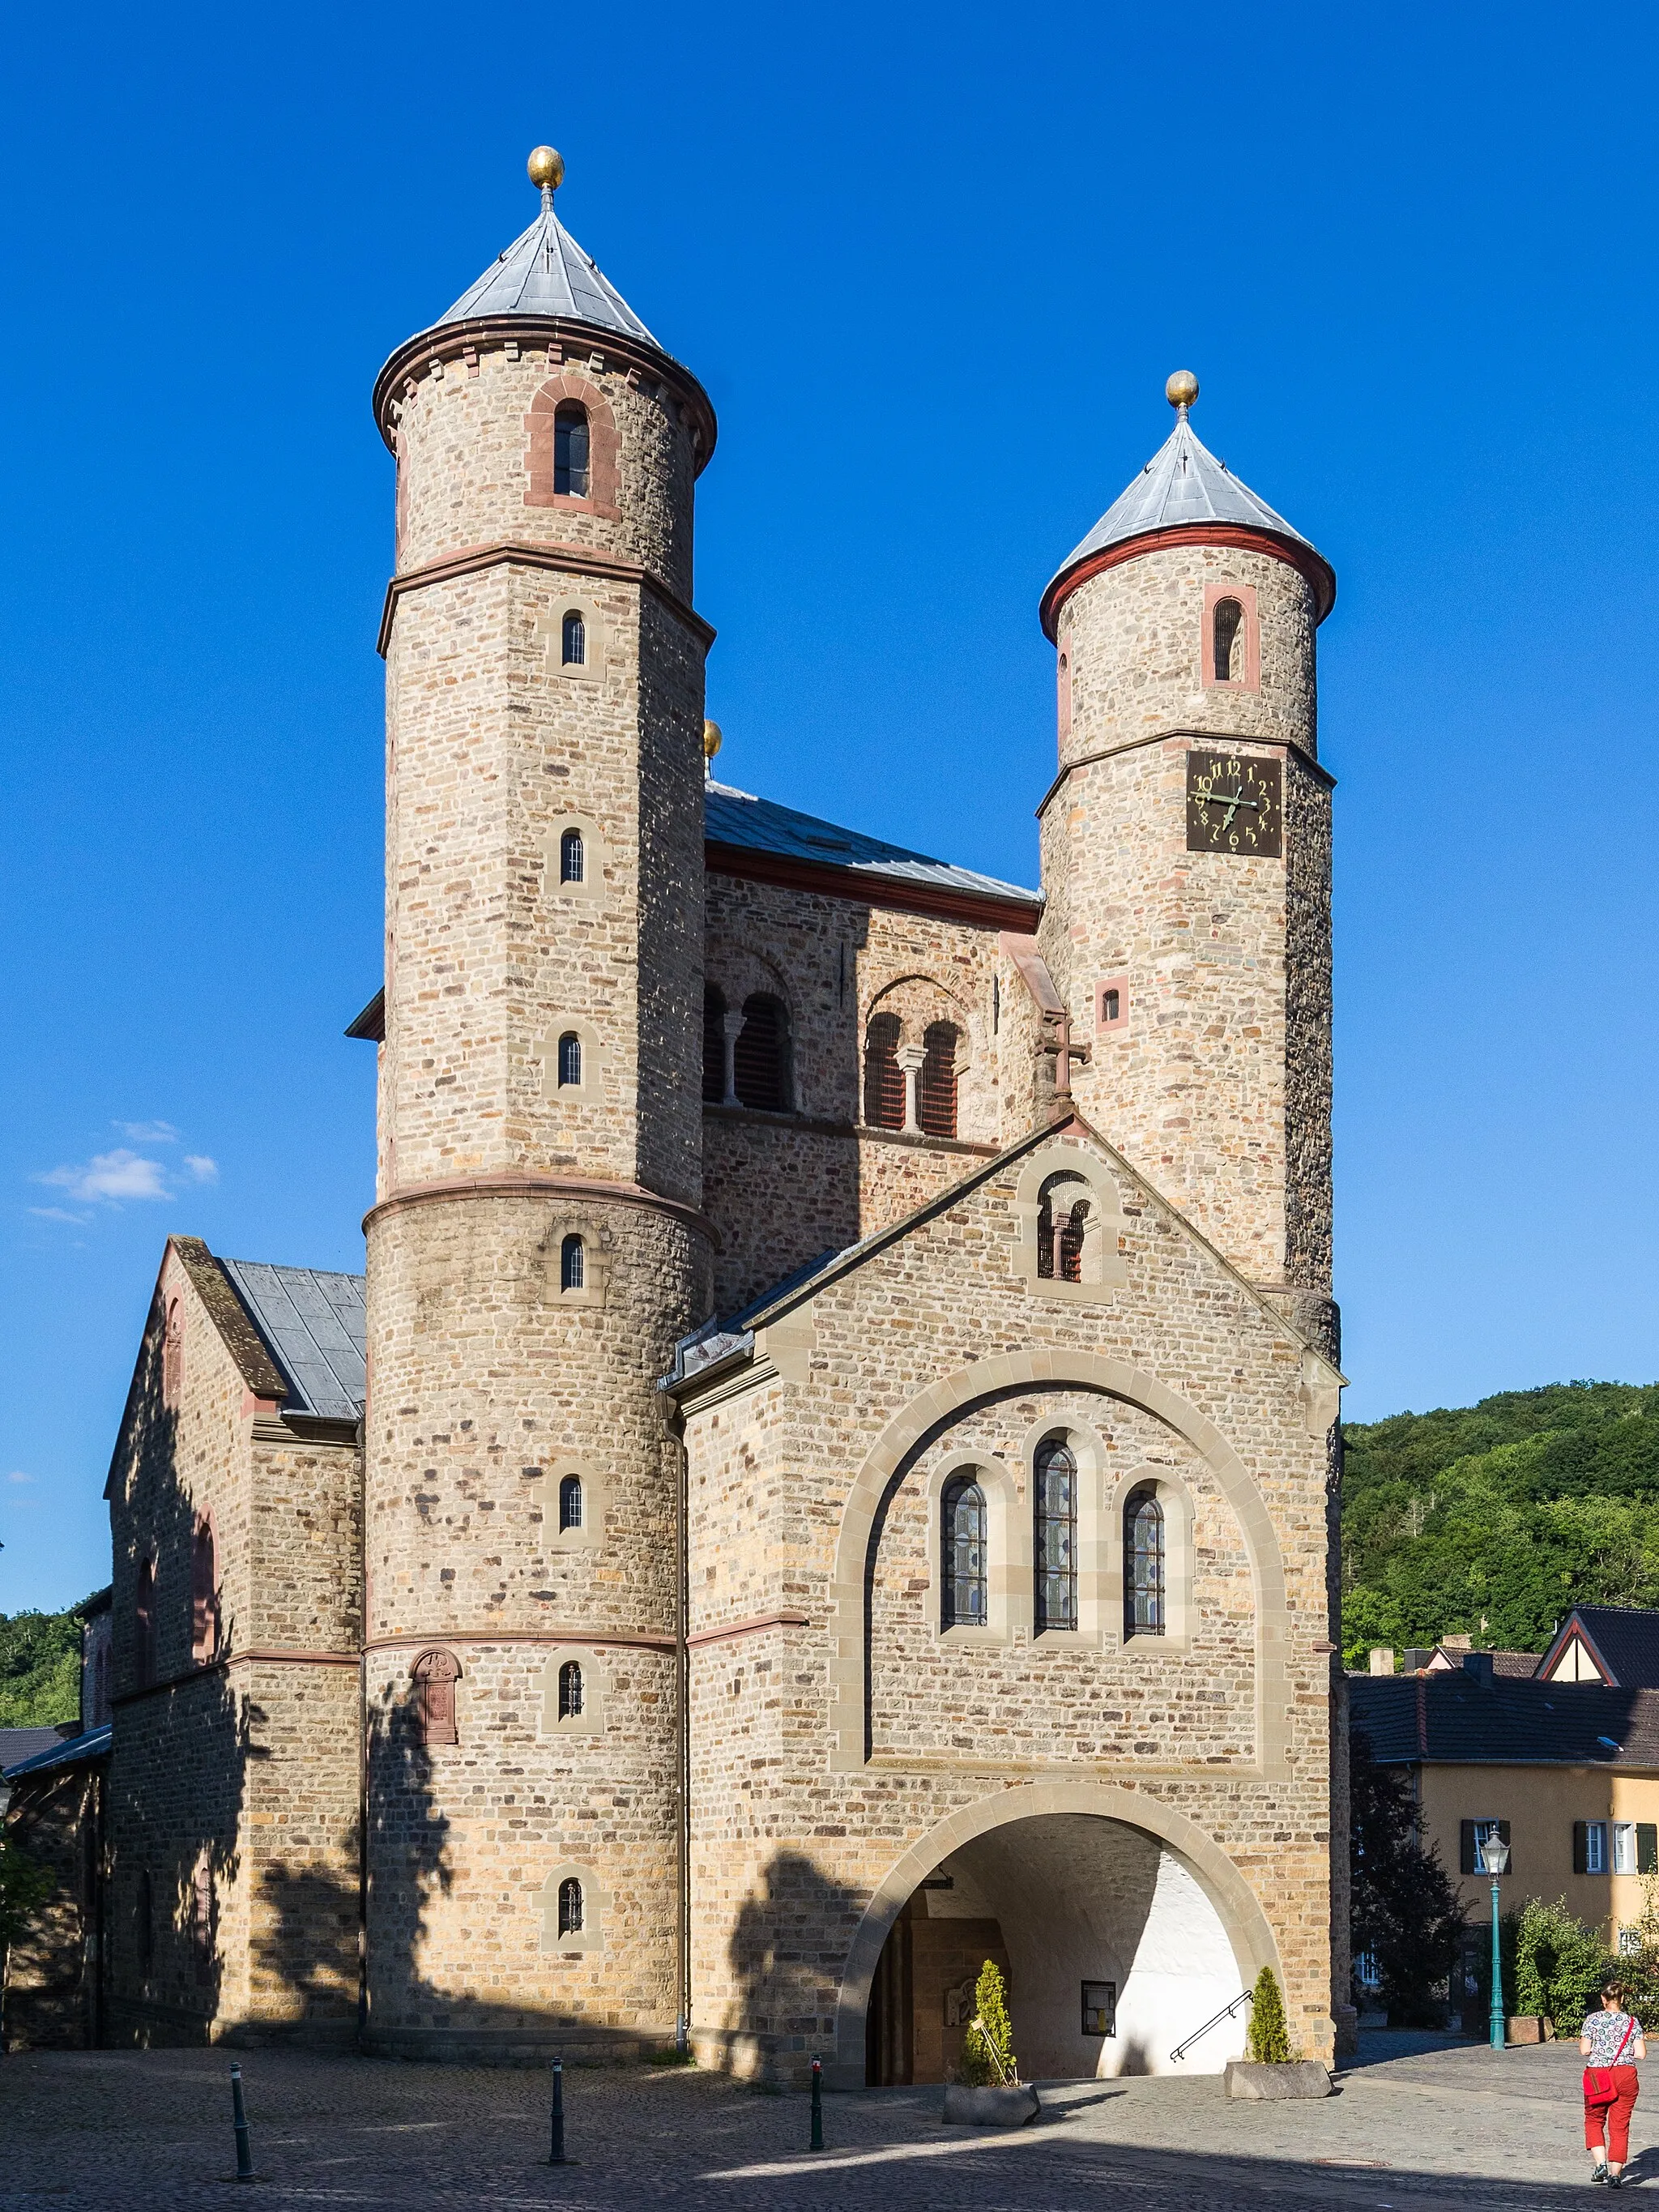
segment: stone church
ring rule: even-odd
[[[1331,1268],[1330,787],[1316,744],[1316,634],[1335,595],[1328,562],[1199,441],[1190,374],[1170,379],[1170,436],[1053,575],[1036,613],[1054,654],[1057,757],[1041,816],[1040,892],[808,817],[719,781],[703,684],[714,630],[694,601],[694,498],[717,441],[710,398],[561,225],[559,156],[535,152],[536,218],[441,317],[392,352],[372,404],[396,471],[396,559],[379,630],[387,673],[385,987],[351,1028],[379,1049],[379,1169],[362,1278],[216,1257],[193,1238],[169,1239],[110,1474],[114,1600],[103,2032],[116,2042],[337,2039],[411,2057],[629,2054],[687,2042],[701,2063],[791,2081],[815,2055],[842,2086],[945,2079],[984,1959],[1003,1964],[1027,2076],[1217,2069],[1243,2045],[1242,1990],[1271,1964],[1303,2051],[1329,2057],[1348,2014],[1329,1576],[1340,1380]]]

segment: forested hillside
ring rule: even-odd
[[[57,1613],[27,1612],[9,1617],[0,1615],[0,1727],[47,1726],[78,1718],[81,1617],[78,1607]]]
[[[1447,1632],[1468,1632],[1479,1647],[1540,1650],[1574,1601],[1659,1606],[1659,1387],[1575,1382],[1491,1397],[1469,1408],[1403,1414],[1345,1429],[1343,1640],[1346,1664],[1362,1665],[1370,1645],[1429,1645]]]

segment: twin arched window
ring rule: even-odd
[[[584,1901],[581,1882],[577,1879],[570,1876],[560,1882],[557,1901],[558,1933],[562,1936],[580,1934],[584,1926]]]
[[[1063,1440],[1051,1437],[1038,1447],[1033,1466],[1033,1495],[1035,1515],[1035,1626],[1036,1632],[1075,1629],[1078,1626],[1077,1526],[1078,1513],[1078,1474],[1075,1457]]]
[[[562,1663],[558,1674],[558,1716],[561,1721],[580,1718],[583,1711],[583,1678],[580,1662],[572,1660]]]
[[[1165,1522],[1163,1510],[1152,1485],[1139,1486],[1125,1502],[1123,1533],[1125,1637],[1165,1633],[1167,1606]]]
[[[557,1080],[559,1087],[580,1087],[583,1080],[583,1058],[581,1039],[574,1030],[560,1036],[557,1050]]]
[[[924,1031],[920,1063],[916,1062],[914,1048],[904,1048],[901,1018],[892,1012],[878,1012],[872,1016],[866,1030],[864,1079],[864,1117],[866,1126],[898,1131],[910,1130],[937,1137],[953,1138],[957,1134],[957,1059],[962,1034],[954,1024],[939,1020]]]
[[[1085,1245],[1090,1205],[1086,1187],[1073,1176],[1062,1176],[1050,1178],[1040,1193],[1037,1235],[1036,1272],[1039,1278],[1077,1283],[1082,1282]]]
[[[988,1518],[983,1490],[970,1473],[956,1476],[946,1485],[942,1498],[942,1626],[985,1626],[988,1620],[987,1565]]]
[[[866,1036],[864,1117],[867,1127],[902,1131],[906,1123],[907,1089],[905,1073],[896,1059],[902,1032],[898,1017],[890,1013],[878,1013],[872,1017]]]
[[[948,1021],[932,1024],[924,1033],[924,1059],[918,1075],[917,1122],[924,1134],[954,1139],[957,1133],[957,1059],[960,1039],[958,1030]]]
[[[1239,600],[1226,597],[1215,602],[1212,617],[1212,674],[1216,683],[1236,682],[1243,672],[1239,664],[1242,658],[1240,634],[1243,619],[1243,608]]]
[[[563,1237],[561,1247],[560,1282],[562,1291],[576,1291],[585,1288],[586,1262],[584,1241],[580,1234],[571,1233]],[[561,1486],[561,1513],[562,1517],[566,1502],[565,1494],[568,1483],[575,1482],[574,1504],[579,1518],[576,1523],[561,1522],[562,1527],[579,1525],[580,1504],[580,1486],[578,1478],[568,1478]]]
[[[590,471],[590,430],[586,410],[579,402],[564,399],[556,409],[554,426],[554,490],[556,495],[586,497],[588,494]]]

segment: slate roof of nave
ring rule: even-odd
[[[220,1258],[218,1261],[291,1389],[284,1410],[321,1419],[355,1419],[362,1414],[366,1401],[366,1325],[365,1278],[356,1275]]]
[[[705,785],[705,842],[771,854],[845,870],[854,876],[872,875],[923,887],[962,892],[1029,907],[1040,903],[1042,894],[799,811],[712,780]]]

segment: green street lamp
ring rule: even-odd
[[[1480,1844],[1480,1856],[1482,1869],[1492,1876],[1492,1992],[1490,2013],[1490,2043],[1492,2049],[1503,2050],[1506,2042],[1501,1959],[1499,1915],[1499,1878],[1507,1871],[1510,1847],[1494,1832]]]

